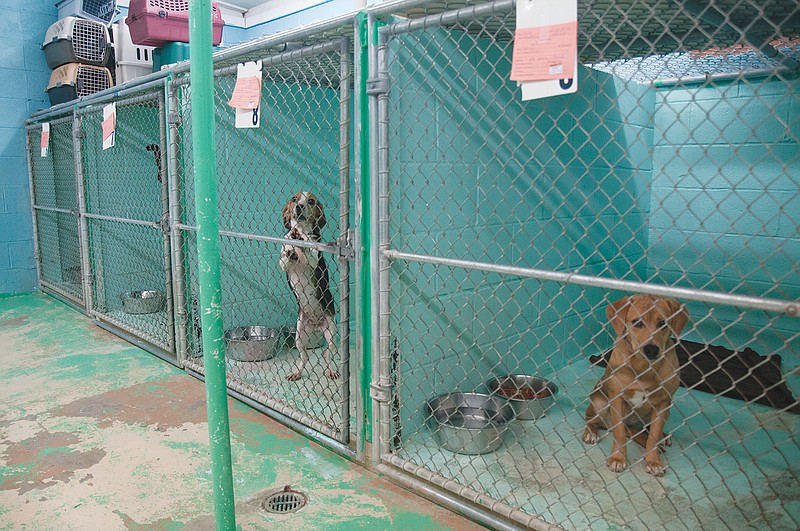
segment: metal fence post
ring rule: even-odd
[[[82,283],[84,294],[84,301],[87,313],[91,316],[94,307],[93,290],[94,289],[90,258],[88,221],[85,215],[87,211],[87,205],[82,155],[82,116],[75,111],[73,125],[73,138],[75,182],[78,202],[79,238],[82,273]]]
[[[187,343],[187,307],[185,297],[186,292],[185,282],[183,229],[177,226],[183,222],[180,192],[182,177],[179,172],[179,165],[178,161],[180,136],[179,129],[179,108],[178,89],[173,83],[172,74],[167,77],[165,89],[167,93],[166,108],[166,115],[168,124],[167,137],[167,179],[169,186],[169,219],[172,257],[171,261],[172,273],[172,286],[174,302],[175,340],[176,353],[178,364],[183,367],[188,350]]]
[[[218,530],[235,530],[234,499],[228,414],[225,358],[221,306],[221,290],[214,129],[213,71],[211,37],[211,0],[197,0],[189,5],[190,35],[192,110],[192,137],[195,168],[196,194],[195,198],[197,214],[201,320],[202,324],[206,390],[216,524]]]

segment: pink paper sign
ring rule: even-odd
[[[45,149],[47,149],[49,145],[49,130],[42,130],[41,136],[40,147],[40,148]]]
[[[230,101],[227,103],[232,107],[240,109],[255,109],[259,107],[261,92],[261,80],[255,76],[243,77],[238,78]]]
[[[115,131],[115,113],[113,113],[103,120],[102,125],[102,137],[104,141],[108,139]]]
[[[568,23],[546,26],[523,28],[517,29],[515,33],[511,73],[510,80],[523,82],[566,78],[571,77],[575,67],[575,56],[577,48],[577,22],[573,21]]]

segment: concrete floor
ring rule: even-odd
[[[191,376],[93,325],[89,319],[48,296],[38,293],[0,298],[0,530],[11,529],[118,529],[139,530],[214,529],[214,523],[204,386]],[[396,486],[312,442],[237,401],[229,399],[237,523],[243,529],[481,529],[477,525]],[[271,515],[259,508],[264,495],[288,484],[310,496],[308,505],[294,514]]]

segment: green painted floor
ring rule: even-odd
[[[0,529],[65,529],[140,530],[214,529],[214,523],[204,384],[176,368],[93,325],[89,319],[47,295],[39,293],[0,298]],[[229,399],[237,522],[241,529],[450,529],[467,530],[481,527],[385,481],[238,402]],[[259,508],[264,495],[288,484],[310,496],[308,506],[293,514],[272,515]]]

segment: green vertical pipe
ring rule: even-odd
[[[207,408],[213,481],[213,494],[217,530],[235,530],[234,500],[228,410],[221,298],[220,261],[216,181],[214,96],[213,89],[212,34],[211,0],[193,0],[189,5],[190,72],[193,156],[195,169],[195,198],[197,222],[199,297],[202,331]]]
[[[366,12],[358,13],[359,41],[361,49],[357,51],[356,61],[360,61],[360,76],[358,89],[360,93],[359,126],[360,146],[361,188],[360,192],[361,202],[361,272],[361,285],[364,289],[361,298],[361,328],[363,351],[361,380],[362,396],[369,397],[372,371],[371,336],[372,332],[371,325],[370,255],[371,234],[369,224],[370,217],[369,126],[368,98],[366,91],[368,72],[368,47],[369,43],[368,26],[368,16]],[[367,397],[364,401],[364,428],[366,439],[372,441],[372,400]]]

